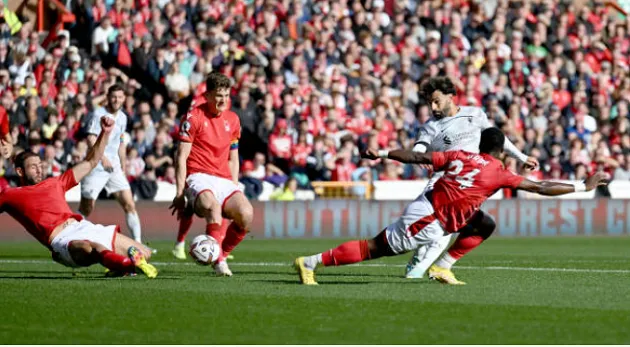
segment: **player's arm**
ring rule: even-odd
[[[525,179],[516,187],[519,189],[538,194],[548,196],[554,196],[568,194],[578,192],[590,191],[599,186],[606,185],[607,183],[607,175],[603,172],[597,172],[583,182],[572,184],[568,184],[549,181],[543,181],[537,182]]]
[[[118,151],[122,172],[126,174],[126,157],[127,153],[126,146],[123,139],[121,137],[121,139]]]
[[[184,192],[186,182],[187,170],[186,163],[191,151],[192,147],[192,142],[185,142],[183,141],[179,143],[177,152],[176,165],[176,195],[172,203],[169,207],[172,211],[172,216],[177,212],[181,212],[185,207],[186,202]],[[180,218],[178,213],[177,218]]]
[[[363,157],[369,159],[379,159],[377,158],[390,159],[395,160],[403,163],[416,164],[433,164],[433,157],[432,152],[428,152],[424,153],[407,150],[391,150],[393,151],[383,150],[376,151],[369,149],[361,155]]]
[[[239,158],[238,147],[235,149],[231,149],[229,153],[229,166],[233,182],[236,185],[238,185],[238,180],[240,167]]]
[[[107,117],[102,117],[100,122],[102,130],[89,151],[84,161],[81,162],[73,167],[72,169],[76,182],[80,181],[96,167],[103,157],[109,138],[109,136],[114,126],[114,120]]]
[[[88,132],[87,138],[88,149],[90,150],[94,147],[98,137],[102,132],[101,122],[99,120],[95,115],[91,122]],[[104,156],[102,156],[101,160],[103,168],[110,171],[113,167],[110,161]],[[106,118],[107,117],[102,117],[99,119]]]
[[[191,151],[192,147],[192,143],[188,142],[180,142],[177,153],[176,168],[176,196],[183,196],[186,182],[187,170],[186,163]]]
[[[229,162],[229,167],[231,174],[234,185],[238,185],[239,173],[240,168],[239,155],[239,141],[241,134],[240,120],[236,117],[236,126],[233,128],[232,139],[230,143]]]
[[[539,167],[539,163],[537,159],[533,157],[530,157],[523,153],[511,142],[506,135],[504,145],[504,150],[509,156],[514,158],[525,165],[529,169],[535,170]]]
[[[413,150],[415,152],[425,153],[430,151],[431,145],[434,139],[437,132],[434,126],[430,123],[423,124],[419,130],[418,138],[414,145]]]
[[[524,164],[527,169],[534,170],[538,169],[539,163],[537,159],[533,157],[530,157],[523,153],[511,142],[506,135],[504,145],[504,150],[506,154]],[[482,131],[493,126],[490,122],[486,113],[479,109],[480,114],[479,115],[476,122]]]

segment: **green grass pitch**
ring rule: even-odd
[[[630,238],[548,238],[522,239],[496,238],[489,241],[460,262],[454,273],[469,284],[461,287],[446,286],[425,280],[406,280],[401,277],[408,256],[377,260],[358,266],[319,269],[317,287],[301,286],[289,264],[295,256],[320,252],[338,244],[340,240],[246,240],[235,252],[231,267],[235,274],[234,278],[216,278],[210,274],[211,268],[173,259],[170,253],[171,242],[153,243],[160,251],[153,261],[161,272],[157,279],[136,278],[106,279],[101,266],[79,270],[74,277],[71,270],[53,263],[46,249],[35,242],[0,243],[0,343],[5,344],[630,344]]]

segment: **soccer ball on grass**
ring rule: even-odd
[[[217,241],[213,237],[206,235],[200,235],[194,238],[190,246],[189,253],[196,262],[201,265],[209,265],[215,262],[219,257],[221,253],[221,248]]]

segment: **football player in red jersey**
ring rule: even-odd
[[[65,193],[76,185],[98,165],[102,158],[114,125],[114,120],[105,116],[101,120],[102,130],[86,159],[58,177],[43,179],[42,163],[38,155],[27,151],[18,154],[15,159],[15,169],[21,180],[20,187],[7,189],[0,194],[0,212],[6,212],[23,225],[26,230],[51,251],[54,260],[68,267],[83,267],[98,263],[109,269],[110,273],[123,274],[140,271],[152,278],[157,276],[157,270],[147,262],[152,252],[145,246],[119,233],[119,227],[115,225],[106,226],[93,224],[71,210],[65,199]]]
[[[189,206],[190,208],[178,212],[178,232],[175,246],[172,253],[175,258],[182,260],[186,260],[185,241],[186,237],[192,226],[194,215],[192,206]],[[226,235],[230,221],[224,218],[219,229],[208,230],[209,236],[213,237],[221,245]],[[204,88],[198,88],[191,102],[188,112],[192,111],[196,106],[206,103],[206,84],[201,84],[199,85]],[[233,255],[228,254],[226,259],[234,259]],[[231,103],[228,104],[227,110],[231,108]]]
[[[0,105],[0,157],[6,158],[10,158],[12,154],[13,150],[13,141],[12,137],[10,133],[9,119],[5,108]]]
[[[294,263],[303,284],[316,284],[314,270],[318,265],[329,266],[345,265],[382,257],[397,255],[411,251],[449,233],[461,232],[455,242],[443,256],[429,269],[429,277],[448,284],[466,284],[455,278],[450,268],[461,257],[481,244],[490,234],[481,229],[461,230],[476,214],[482,204],[500,188],[516,188],[535,193],[551,196],[591,190],[606,183],[606,174],[599,172],[588,178],[585,182],[573,185],[547,181],[536,182],[528,180],[507,170],[498,158],[502,158],[505,136],[498,128],[488,128],[482,132],[479,148],[479,154],[460,151],[423,153],[404,150],[384,151],[375,152],[370,150],[363,155],[367,159],[387,158],[411,164],[432,164],[435,171],[444,171],[445,175],[437,181],[433,190],[421,196],[406,207],[401,217],[386,228],[373,239],[346,242],[336,248],[315,255],[297,258]]]
[[[210,235],[221,229],[221,224],[224,217],[232,221],[221,244],[222,254],[213,266],[217,275],[224,276],[232,275],[226,261],[227,256],[244,238],[250,227],[253,217],[253,207],[238,187],[239,162],[238,145],[240,134],[240,122],[238,116],[229,110],[230,100],[230,80],[223,74],[215,72],[208,75],[205,102],[195,106],[187,115],[181,127],[177,159],[177,192],[170,209],[179,216],[185,208],[188,200],[197,216],[207,219],[206,233]]]

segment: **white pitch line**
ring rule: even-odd
[[[568,268],[523,267],[497,266],[454,266],[458,269],[475,270],[488,270],[511,271],[531,271],[554,272],[589,273],[630,273],[630,269],[626,270],[622,269],[590,269]],[[231,262],[231,266],[275,267],[288,267],[293,264],[286,262]],[[0,259],[0,264],[4,263],[9,264],[53,264],[53,261],[29,259]],[[376,267],[383,268],[394,267],[401,268],[404,266],[400,265],[375,263],[365,263],[361,264],[347,265],[353,267]],[[159,266],[200,266],[191,262],[159,262],[152,262],[152,264]]]

